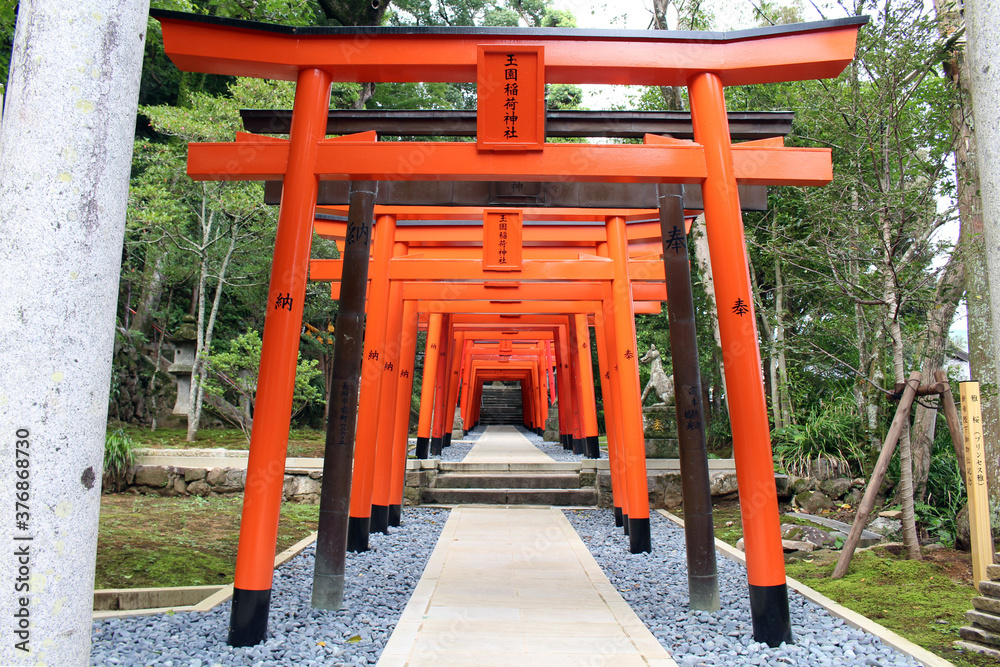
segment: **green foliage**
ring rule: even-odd
[[[957,532],[956,518],[967,499],[963,478],[943,415],[939,414],[935,441],[928,475],[926,496],[924,502],[916,502],[915,506],[917,521],[928,533],[947,546],[953,546]]]
[[[107,490],[113,490],[117,491],[124,487],[126,474],[135,463],[136,457],[135,452],[136,446],[133,440],[121,427],[107,433],[104,452],[102,489]]]
[[[210,378],[206,385],[206,391],[213,394],[235,396],[245,402],[252,414],[258,382],[262,344],[261,338],[256,330],[250,330],[229,341],[228,350],[214,353],[209,356]],[[303,360],[299,354],[293,395],[292,414],[296,415],[308,406],[322,399],[322,393],[315,383],[321,374],[316,360]]]
[[[864,475],[867,455],[862,425],[850,397],[845,396],[812,409],[801,425],[792,425],[777,429],[772,434],[772,443],[775,463],[784,472],[800,476],[810,476],[822,471],[835,472],[840,476]]]
[[[5,2],[0,4],[0,96],[2,96],[7,83],[15,30],[16,15],[14,2]]]

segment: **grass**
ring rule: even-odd
[[[177,448],[181,449],[202,448],[219,448],[235,450],[249,450],[249,445],[242,431],[238,429],[199,429],[196,442],[186,442],[186,428],[159,428],[155,431],[151,431],[147,428],[131,425],[122,425],[123,432],[132,439],[136,447],[147,448]],[[303,457],[322,458],[325,446],[325,431],[311,429],[294,429],[289,433],[288,457]]]
[[[830,579],[839,551],[817,551],[814,558],[786,564],[787,574],[850,609],[863,615],[960,667],[983,667],[996,664],[992,658],[956,651],[951,643],[959,639],[958,628],[965,625],[964,614],[972,608],[971,598],[978,595],[971,583],[971,560],[969,554],[948,549],[926,552],[923,562],[903,559],[898,548],[877,548],[869,551],[855,553],[847,576],[839,580]],[[743,535],[739,505],[715,505],[713,512],[715,537],[733,546]],[[791,517],[782,517],[782,523],[816,525]]]
[[[130,588],[225,584],[232,583],[234,574],[242,496],[216,497],[212,498],[139,496],[128,494],[107,494],[102,497],[95,588]],[[316,529],[319,506],[284,503],[282,507],[276,553],[284,550]]]

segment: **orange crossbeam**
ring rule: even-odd
[[[473,143],[445,142],[381,142],[325,140],[319,143],[314,170],[322,180],[387,180],[494,181],[498,180],[599,182],[700,183],[707,177],[703,148],[697,144],[665,145],[656,144],[638,145],[545,144],[544,150],[532,152],[483,152]],[[190,144],[187,172],[193,180],[280,180],[284,175],[288,160],[288,147],[268,139],[258,141]],[[832,180],[831,149],[809,148],[754,147],[732,151],[737,182],[749,184],[792,185],[825,185]]]
[[[355,28],[309,29],[306,33],[274,25],[263,31],[255,23],[236,21],[201,22],[189,14],[153,11],[163,26],[164,46],[168,56],[180,69],[218,74],[294,80],[300,68],[314,67],[328,71],[335,81],[412,82],[476,82],[478,45],[544,46],[546,82],[684,86],[691,75],[703,71],[717,72],[725,86],[836,77],[854,57],[857,28],[867,19],[859,18],[722,33],[700,33],[694,38],[685,33],[661,31],[599,31],[490,28],[425,30],[409,28]]]

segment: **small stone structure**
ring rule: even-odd
[[[167,368],[167,372],[174,376],[177,382],[177,392],[176,401],[172,411],[172,415],[185,416],[189,415],[191,380],[195,358],[197,334],[194,317],[190,315],[185,315],[182,324],[170,341],[175,347],[173,363]]]
[[[657,405],[644,407],[642,412],[643,416],[643,431],[645,443],[645,451],[647,459],[658,459],[679,458],[679,442],[677,438],[676,419],[676,414],[673,406]]]

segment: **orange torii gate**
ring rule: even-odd
[[[599,281],[611,279],[610,259],[592,258],[602,270],[591,271],[587,282],[545,283],[513,281],[493,282],[454,282],[454,280],[482,278],[481,266],[482,248],[459,247],[423,248],[416,257],[401,255],[388,258],[389,234],[394,230],[398,240],[401,227],[393,225],[399,212],[389,207],[379,207],[375,210],[386,234],[379,240],[379,229],[376,225],[376,252],[373,260],[374,274],[383,276],[391,282],[403,280],[402,297],[424,299],[425,303],[416,309],[421,312],[455,312],[512,313],[532,311],[578,313],[568,321],[568,332],[575,341],[563,367],[579,380],[562,382],[559,391],[567,396],[560,403],[563,425],[567,423],[565,410],[572,406],[574,413],[572,443],[563,441],[580,453],[586,447],[596,456],[597,449],[596,410],[591,392],[582,392],[581,387],[593,386],[589,363],[580,364],[579,345],[590,351],[587,320],[578,324],[581,313],[594,311],[611,304],[599,302],[606,294]],[[421,426],[418,435],[418,456],[424,456],[431,405],[436,403],[439,408],[431,443],[435,453],[449,441],[460,366],[456,357],[449,370],[450,384],[446,393],[441,383],[437,383],[438,400],[427,400],[434,394],[427,389],[435,385],[436,370],[435,364],[425,364],[425,389],[422,395]],[[368,515],[364,499],[368,486],[352,487],[352,538],[348,540],[352,550],[364,550],[367,530],[360,526]],[[603,243],[606,238],[604,226],[599,227],[600,235],[594,235],[592,230],[561,226],[532,229],[534,241],[553,244],[560,238],[592,235],[595,242]],[[637,312],[659,312],[659,302],[667,298],[662,283],[635,282],[630,291],[635,299],[648,300],[648,306],[638,302]],[[579,277],[581,259],[571,262],[535,259],[531,275],[559,279],[562,269],[570,267],[576,270],[571,277]],[[639,277],[662,282],[662,262],[634,259],[629,262],[629,269]],[[366,334],[367,361],[375,364],[371,374],[362,374],[362,381],[383,377],[375,371],[380,363],[391,369],[396,361],[383,362],[380,356],[388,346],[369,341]],[[342,272],[343,262],[336,260],[313,260],[312,279],[337,279]],[[379,506],[377,502],[371,516],[372,530],[384,530],[397,519],[399,508]],[[378,292],[373,281],[373,304],[376,327],[382,323],[382,295],[386,294],[384,283]],[[441,229],[411,228],[408,240],[441,238]],[[328,223],[322,226],[321,236],[341,239],[346,230],[342,222],[339,227]],[[574,218],[574,214],[551,210],[532,214],[541,219]],[[409,276],[433,277],[434,271],[451,278],[450,282],[410,281]],[[559,246],[541,246],[534,253],[569,257]],[[439,336],[432,323],[428,343],[428,359],[438,343]],[[559,296],[578,300],[571,303],[553,302],[552,285],[559,285]],[[633,419],[641,439],[639,407],[635,405]],[[585,216],[588,220],[603,217],[600,211],[590,211]],[[465,241],[463,235],[449,228],[448,239],[461,238]],[[439,261],[457,256],[470,258],[462,262]],[[389,299],[389,309],[398,309],[397,296]],[[659,227],[632,236],[659,234]],[[642,247],[637,251],[647,252],[661,245]],[[566,336],[562,335],[559,350],[566,347]],[[507,277],[523,277],[520,272],[510,272]],[[571,254],[579,258],[581,248],[576,247]],[[359,434],[359,448],[368,446]],[[524,299],[534,302],[530,307],[522,306]],[[433,215],[425,210],[414,217]],[[386,522],[386,512],[394,518]],[[378,393],[369,389],[368,395]],[[334,296],[339,292],[335,285]],[[363,392],[362,407],[366,397]]]
[[[397,277],[393,282],[402,281],[401,296],[407,299],[418,299],[416,311],[431,313],[424,378],[425,388],[422,401],[421,428],[429,421],[431,405],[435,402],[427,388],[434,385],[435,366],[431,352],[439,345],[442,354],[452,348],[443,343],[454,336],[440,337],[436,332],[434,314],[463,312],[488,314],[494,317],[534,311],[542,313],[570,313],[569,319],[556,326],[562,344],[556,350],[566,348],[567,328],[590,355],[585,315],[610,306],[601,300],[609,290],[594,281],[575,283],[517,283],[508,281],[500,284],[443,282],[412,282]],[[589,364],[580,364],[579,355],[570,353],[564,367],[574,366],[574,374],[584,376],[576,382],[567,380],[560,383],[561,407],[574,406],[577,411],[573,436],[579,449],[588,441],[592,452],[596,452],[596,414],[592,393],[585,395],[582,388],[593,386]],[[456,398],[461,357],[454,357],[443,376],[449,377],[452,383],[445,389],[441,383],[437,383],[438,411],[434,426],[438,447],[444,446],[450,432]],[[636,283],[631,291],[638,297],[649,301],[645,304],[639,302],[636,312],[659,312],[659,302],[667,298],[662,283]],[[368,486],[352,486],[352,526],[360,526],[368,516]],[[344,266],[341,260],[313,260],[312,280],[339,279]],[[371,516],[372,530],[383,530],[398,520],[399,507],[384,508],[377,500]],[[369,359],[393,369],[396,360],[385,362],[370,350],[390,350],[394,345],[365,341]],[[367,527],[355,529],[350,543],[353,550],[366,549]],[[651,267],[643,265],[650,272],[649,279],[661,279],[662,263],[654,263]],[[575,300],[567,301],[552,300],[552,284],[560,284],[560,295]],[[427,275],[427,269],[408,265],[404,274]],[[538,274],[551,273],[539,259]],[[385,429],[380,429],[380,449],[385,446]],[[389,262],[381,271],[391,276],[394,272]],[[372,464],[373,458],[365,458],[366,463],[357,465],[356,470]],[[638,404],[635,405],[635,422],[639,422]],[[641,436],[633,440],[635,446],[641,447]],[[390,261],[401,262],[407,257],[399,256]],[[409,260],[438,263],[436,259]],[[635,470],[644,480],[645,469]],[[398,308],[391,297],[389,309]],[[380,378],[384,376],[373,371],[371,378]],[[576,345],[570,345],[568,351],[577,352]],[[336,282],[333,291],[335,297],[339,292]],[[398,432],[393,437],[397,443],[401,436]],[[616,505],[616,518],[622,514]],[[359,448],[366,446],[359,437]],[[378,408],[384,412],[386,406],[380,404]],[[568,394],[575,387],[577,395]],[[393,518],[385,520],[386,511]],[[458,268],[470,266],[463,262]],[[633,385],[639,383],[635,374]],[[574,330],[574,319],[579,323]]]
[[[688,33],[489,28],[288,28],[157,10],[168,56],[184,70],[297,81],[296,96],[289,140],[239,135],[235,143],[191,145],[188,174],[197,179],[284,180],[264,332],[257,416],[252,435],[229,638],[233,645],[255,644],[265,638],[292,391],[318,180],[557,180],[702,184],[712,264],[716,269],[720,327],[744,523],[754,638],[773,644],[791,640],[766,408],[736,181],[759,184],[822,185],[832,178],[829,150],[730,144],[723,86],[837,76],[853,57],[856,34],[865,17],[726,33]],[[373,133],[325,140],[323,130],[332,81],[450,81],[479,83],[479,130],[476,143],[379,143]],[[696,142],[656,142],[643,145],[548,144],[544,138],[544,87],[546,83],[598,83],[687,86]],[[356,257],[352,244],[367,250],[371,221],[360,214],[344,254]],[[630,535],[649,535],[648,519],[630,517]],[[627,337],[621,309],[613,319],[618,341]],[[373,184],[358,188],[358,202],[374,199]],[[340,431],[343,446],[353,446],[353,426]],[[355,414],[351,407],[333,417],[343,424]],[[621,258],[625,250],[609,241],[609,256]],[[622,218],[611,218],[608,226],[624,225]],[[521,88],[502,83],[516,78]],[[519,114],[504,113],[514,103]]]

